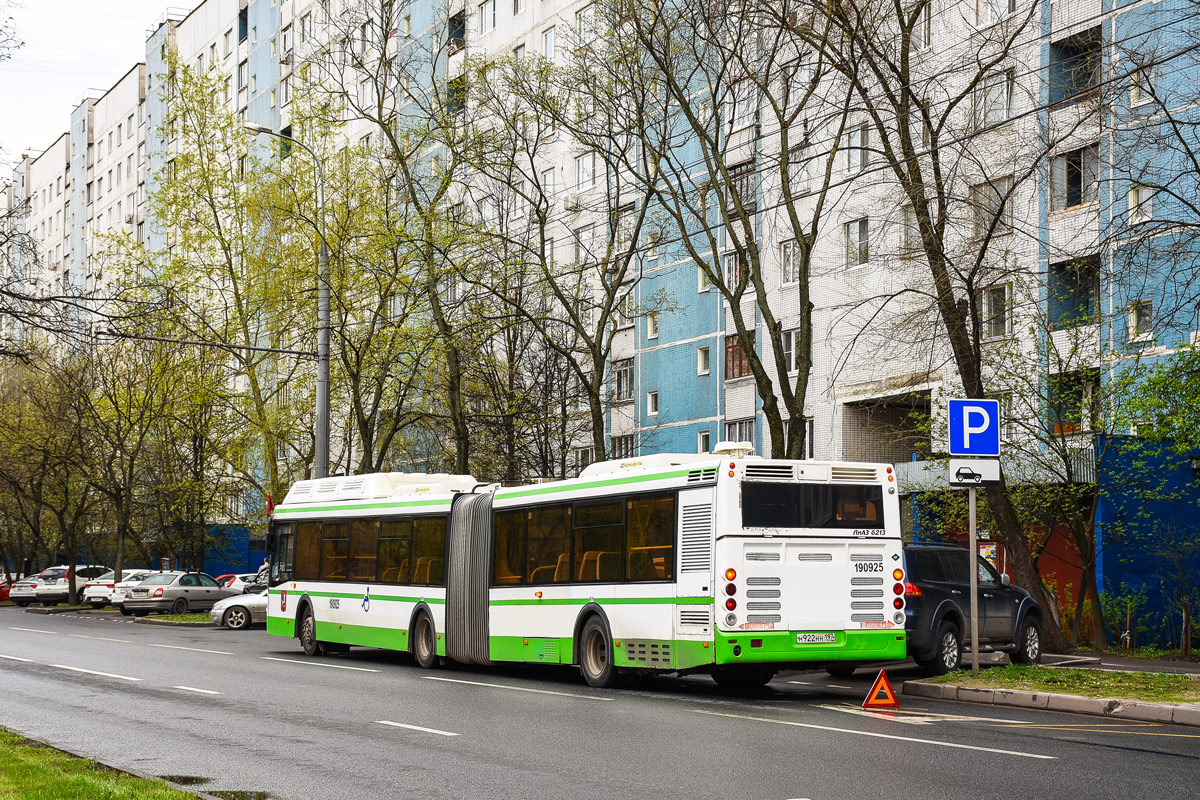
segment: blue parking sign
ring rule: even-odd
[[[949,453],[953,456],[999,456],[1000,452],[999,400],[976,400],[950,399],[949,404]]]

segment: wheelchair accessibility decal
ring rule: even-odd
[[[361,605],[364,611],[365,612],[369,612],[370,601],[369,592],[369,587],[368,587],[361,602]]]

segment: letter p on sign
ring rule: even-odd
[[[999,402],[995,400],[953,400],[949,401],[949,453],[954,456],[998,456],[1000,451],[1000,435]]]

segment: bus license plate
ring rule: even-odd
[[[796,638],[797,644],[820,643],[836,643],[836,634],[832,632],[827,633],[797,633]]]

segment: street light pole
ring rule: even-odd
[[[316,389],[314,473],[315,479],[328,477],[330,422],[329,373],[330,294],[329,289],[329,250],[324,230],[325,222],[325,183],[321,159],[310,147],[295,139],[262,125],[246,124],[246,129],[251,132],[275,136],[301,148],[311,156],[315,164],[317,177],[318,221],[317,227],[320,240],[318,271],[317,385]]]

